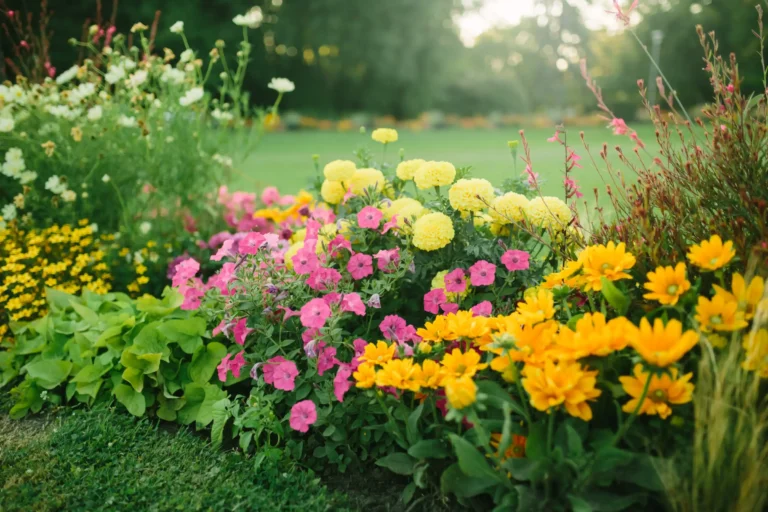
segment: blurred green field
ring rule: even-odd
[[[271,185],[277,186],[283,193],[293,193],[306,186],[315,174],[312,158],[313,153],[319,155],[320,166],[334,159],[354,159],[354,152],[361,147],[367,147],[378,162],[382,155],[382,146],[370,140],[370,135],[357,132],[305,132],[268,133],[257,150],[247,158],[233,179],[232,186],[252,190]],[[387,162],[394,165],[399,161],[399,149],[404,148],[406,159],[415,158],[450,161],[457,167],[472,166],[472,176],[489,179],[495,186],[516,174],[507,141],[519,139],[517,131],[512,129],[475,130],[448,129],[421,132],[401,131],[397,142],[387,149]],[[555,130],[532,129],[526,131],[526,137],[530,143],[534,169],[540,176],[543,192],[548,195],[562,196],[564,150],[560,144],[546,142]],[[569,143],[582,158],[583,169],[577,169],[573,175],[585,194],[591,198],[593,189],[598,187],[603,197],[604,184],[600,173],[590,161],[579,137],[580,128],[568,128]],[[608,129],[592,127],[583,130],[601,174],[607,179],[604,162],[600,161],[598,154],[604,141],[612,148],[619,144],[626,153],[630,153],[634,145],[628,137],[616,136]],[[638,132],[651,153],[656,152],[652,125],[640,125]],[[517,174],[523,173],[524,165],[518,160]],[[611,160],[616,163],[615,151],[611,148]]]

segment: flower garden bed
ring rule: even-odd
[[[405,506],[435,495],[452,507],[498,510],[653,510],[707,503],[711,510],[758,510],[763,504],[766,414],[763,380],[768,374],[768,303],[766,292],[766,198],[746,185],[768,176],[760,151],[749,153],[766,126],[739,91],[736,70],[713,58],[710,67],[716,89],[705,144],[695,137],[681,149],[668,141],[676,118],[655,117],[662,157],[644,154],[645,143],[602,103],[599,87],[584,73],[617,134],[628,135],[654,168],[640,167],[638,184],[613,183],[614,212],[589,218],[577,214],[579,155],[560,128],[550,142],[564,146],[563,199],[541,195],[534,160],[524,136],[508,145],[526,171],[498,186],[448,162],[398,158],[391,149],[399,133],[383,127],[370,133],[376,150],[358,149],[355,160],[316,161],[317,178],[308,191],[288,196],[271,187],[257,193],[228,190],[225,184],[238,159],[215,151],[217,138],[228,129],[257,142],[292,82],[273,79],[277,100],[270,109],[254,110],[236,84],[248,63],[247,28],[260,22],[254,10],[234,20],[246,34],[232,69],[222,44],[214,48],[206,65],[191,48],[179,57],[153,54],[150,28],[137,23],[131,30],[142,47],[129,46],[113,27],[95,27],[85,45],[94,58],[38,85],[22,79],[0,90],[10,145],[5,150],[2,231],[0,384],[12,399],[11,419],[53,406],[117,403],[131,414],[209,431],[213,446],[236,449],[260,463],[265,456],[331,476],[378,466],[408,478],[399,498]],[[219,94],[214,100],[203,88],[221,62]],[[723,214],[733,215],[735,225],[722,224]],[[183,37],[183,23],[170,28]]]

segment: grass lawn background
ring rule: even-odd
[[[318,154],[321,169],[324,164],[335,159],[355,159],[354,152],[361,147],[368,148],[377,162],[381,160],[383,146],[370,140],[370,133],[301,131],[267,133],[260,145],[245,161],[233,178],[231,187],[247,190],[258,190],[269,185],[277,186],[283,193],[294,193],[308,185],[315,175],[312,155]],[[399,162],[399,151],[403,147],[406,159],[418,158],[449,161],[457,167],[472,166],[471,176],[485,178],[498,186],[506,179],[516,175],[507,141],[520,139],[516,129],[467,130],[457,129],[418,131],[399,131],[399,139],[387,149],[387,162],[393,165]],[[539,173],[544,195],[563,196],[564,148],[559,144],[546,141],[555,132],[554,128],[525,130],[530,145],[534,171]],[[582,158],[583,169],[576,169],[573,175],[586,197],[593,199],[592,189],[597,188],[601,191],[601,205],[608,205],[603,179],[590,161],[579,137],[580,127],[568,128],[568,142]],[[599,158],[599,152],[604,142],[608,144],[612,163],[619,164],[614,147],[619,144],[626,154],[633,157],[632,151],[634,144],[627,136],[614,136],[610,130],[600,127],[583,128],[592,155],[606,179],[610,180],[605,171],[605,164]],[[638,125],[638,133],[653,155],[657,150],[652,125]],[[521,174],[525,167],[518,155],[517,175]]]

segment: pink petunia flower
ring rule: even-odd
[[[263,234],[254,232],[250,232],[238,242],[238,250],[240,254],[256,254],[259,250],[261,246],[265,241],[265,238]]]
[[[399,247],[394,248],[396,249],[378,251],[374,256],[377,261],[377,265],[378,269],[386,273],[392,273],[396,271],[400,261]]]
[[[301,309],[300,321],[304,327],[311,328],[322,328],[325,324],[326,320],[330,317],[331,313],[330,307],[328,305],[323,299],[315,298],[305,304]]]
[[[387,315],[380,324],[379,327],[385,338],[385,339],[390,340],[402,341],[405,337],[406,331],[406,321],[401,317],[397,315]]]
[[[470,274],[470,281],[473,286],[485,286],[492,285],[495,280],[496,265],[484,260],[478,261],[469,268]]]
[[[201,300],[204,295],[204,291],[202,288],[202,282],[198,279],[197,279],[200,283],[198,287],[188,287],[184,292],[184,300],[179,309],[186,310],[197,310],[201,304]]]
[[[322,297],[323,301],[330,307],[334,305],[340,304],[343,296],[339,293],[333,292],[334,293],[329,293]]]
[[[274,371],[277,366],[282,363],[287,361],[283,356],[277,356],[270,359],[264,364],[262,374],[263,372],[264,382],[267,384],[274,385]]]
[[[373,274],[373,268],[372,266],[373,258],[369,255],[362,253],[358,253],[351,257],[347,265],[347,269],[351,276],[357,281]]]
[[[608,127],[613,129],[613,135],[624,135],[628,133],[629,129],[626,123],[623,119],[619,118],[613,118],[610,123]]]
[[[446,275],[444,279],[446,291],[450,293],[463,293],[467,287],[467,283],[465,277],[465,273],[463,269],[457,268]]]
[[[315,251],[314,244],[309,244],[309,248],[305,240],[305,246],[296,253],[292,258],[295,272],[300,275],[304,275],[309,274],[318,267],[318,259]]]
[[[265,206],[269,206],[280,201],[280,195],[278,189],[275,187],[267,187],[262,191],[261,200]]]
[[[223,242],[223,243],[215,255],[210,258],[211,261],[219,261],[226,257],[234,257],[237,253],[236,249],[233,248],[235,241],[231,238]]]
[[[489,301],[484,301],[472,307],[471,310],[474,316],[480,316],[487,317],[491,316],[492,312],[492,303]]]
[[[295,387],[295,379],[299,374],[296,364],[292,361],[285,361],[278,364],[273,368],[272,377],[274,388],[286,391],[293,391]]]
[[[236,343],[240,345],[244,345],[245,340],[250,333],[255,330],[247,327],[247,318],[242,318],[237,321],[234,327],[233,331]]]
[[[199,264],[194,258],[189,258],[182,261],[175,266],[175,274],[173,275],[172,284],[174,287],[178,287],[183,283],[185,283],[196,275],[200,268]]]
[[[341,254],[339,249],[345,249],[352,253],[352,249],[351,242],[342,235],[337,235],[334,239],[329,242],[328,247],[328,251],[331,257],[335,257]]]
[[[508,250],[501,256],[501,261],[509,271],[526,270],[529,268],[529,252],[518,250]]]
[[[361,228],[378,229],[381,220],[384,214],[379,209],[372,206],[365,206],[357,215],[358,224]]]
[[[440,305],[440,309],[445,313],[454,313],[458,312],[459,308],[459,305],[455,303],[446,303]]]
[[[340,362],[336,358],[336,348],[327,346],[322,342],[319,343],[323,345],[319,352],[317,359],[317,371],[319,376],[323,376],[324,373],[332,368]]]
[[[350,312],[362,317],[366,312],[366,306],[362,301],[358,293],[349,293],[344,295],[341,301],[341,310],[345,312]]]
[[[228,372],[231,372],[235,378],[239,378],[242,367],[246,364],[243,355],[245,351],[241,351],[231,360],[231,354],[227,354],[221,361],[217,368],[218,377],[221,382],[226,382]]]
[[[398,226],[397,219],[398,215],[393,215],[393,217],[383,225],[381,232],[381,234],[386,234],[388,231],[393,230],[398,230],[399,228],[399,224]]]
[[[338,369],[333,381],[334,389],[334,394],[339,402],[343,402],[344,396],[351,387],[352,383],[349,379],[353,372],[351,366],[347,364],[341,364]]]
[[[447,299],[444,291],[440,288],[429,291],[424,296],[424,309],[428,312],[434,314],[439,314],[441,305],[446,303]]]
[[[335,288],[336,284],[341,280],[342,276],[337,270],[331,268],[319,267],[310,273],[310,275],[306,282],[309,287],[317,291],[326,291]]]
[[[302,339],[304,344],[304,348],[306,355],[310,358],[314,358],[318,356],[317,349],[318,351],[318,344],[322,342],[321,333],[319,329],[306,329],[302,334]]]
[[[293,405],[291,410],[289,423],[292,429],[301,432],[306,433],[311,425],[315,423],[317,419],[317,413],[315,404],[310,400],[303,400]]]
[[[212,336],[215,337],[223,333],[225,337],[229,337],[229,330],[232,325],[230,321],[225,317],[212,331]]]

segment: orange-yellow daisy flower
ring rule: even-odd
[[[560,362],[556,364],[551,360],[546,362],[543,368],[532,366],[526,366],[523,371],[522,385],[530,397],[530,402],[537,410],[550,412],[552,408],[564,405],[570,415],[588,422],[592,417],[592,412],[588,403],[601,395],[601,391],[595,387],[598,371],[585,371],[579,363],[571,362]]]
[[[710,271],[720,269],[729,263],[735,255],[732,241],[723,242],[721,238],[717,235],[713,235],[709,240],[702,241],[700,244],[691,246],[687,255],[688,260],[693,264],[703,269]]]
[[[699,297],[695,318],[703,332],[721,331],[733,331],[741,329],[748,325],[745,319],[744,312],[739,310],[739,303],[735,301],[729,301],[722,295],[716,295],[710,300],[705,297]]]
[[[669,374],[652,375],[646,396],[638,414],[657,415],[664,420],[672,414],[672,409],[669,405],[678,405],[691,402],[694,386],[690,381],[693,375],[689,373],[679,378],[677,368],[672,367]],[[649,372],[644,372],[642,364],[637,364],[634,368],[634,376],[625,376],[619,378],[623,388],[632,398],[623,407],[623,411],[631,413],[637,409],[640,398],[649,376]]]
[[[684,332],[682,322],[672,319],[665,325],[660,318],[655,319],[653,326],[643,317],[638,328],[628,323],[627,336],[629,344],[635,349],[647,363],[659,367],[666,367],[678,361],[698,343],[699,337],[695,331],[691,330]]]
[[[753,318],[758,306],[763,299],[765,288],[765,284],[764,279],[758,276],[753,277],[748,286],[742,274],[737,273],[732,276],[731,292],[719,286],[715,285],[716,295],[722,295],[727,302],[738,302],[740,310],[744,311],[745,319],[749,320]]]
[[[442,366],[442,372],[445,378],[459,378],[465,376],[473,377],[478,371],[487,367],[487,364],[480,364],[481,357],[478,352],[471,350],[462,353],[459,349],[455,349],[449,354],[445,354],[441,362]]]
[[[579,256],[579,261],[582,265],[582,269],[585,291],[602,291],[602,280],[603,276],[610,281],[614,281],[632,277],[626,272],[635,265],[636,259],[631,253],[626,252],[626,247],[624,243],[616,245],[612,241],[605,245],[594,245],[586,248]]]
[[[681,296],[691,288],[691,284],[686,277],[686,267],[684,263],[678,263],[674,268],[670,266],[663,267],[659,267],[654,271],[647,274],[648,282],[644,284],[644,288],[650,291],[642,297],[651,300],[655,300],[664,305],[675,305]]]

